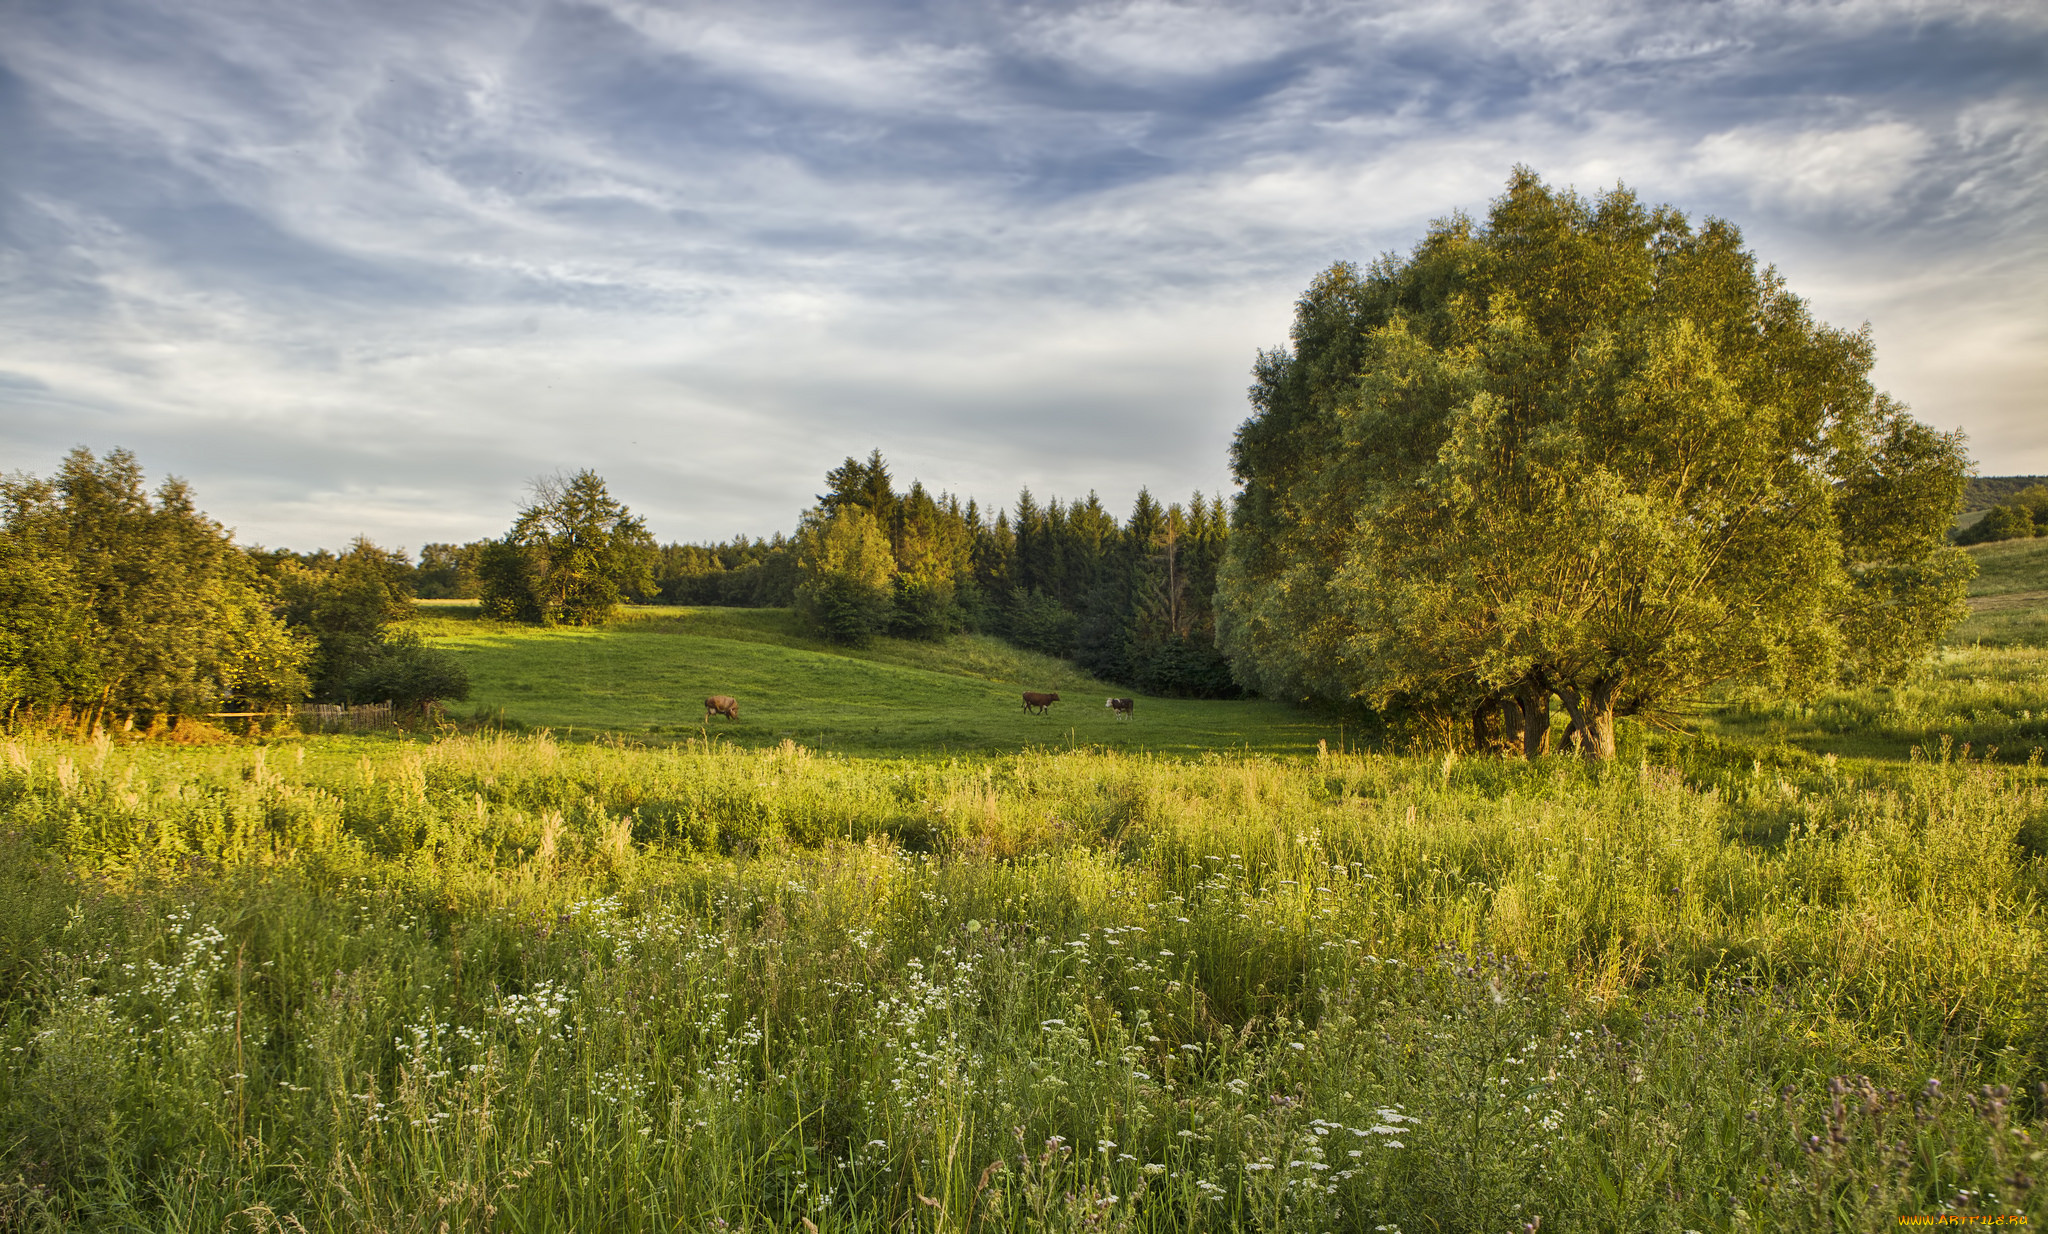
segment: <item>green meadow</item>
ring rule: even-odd
[[[1357,734],[1338,719],[1269,701],[1141,699],[1131,719],[1119,719],[1104,704],[1132,692],[1093,680],[1067,661],[1019,650],[989,636],[957,635],[941,645],[886,638],[869,648],[850,650],[804,636],[792,611],[638,606],[609,628],[545,630],[484,620],[471,603],[429,603],[414,625],[438,646],[459,653],[474,685],[467,708],[502,723],[548,728],[563,736],[602,732],[657,742],[708,735],[752,748],[790,740],[822,752],[906,755],[1006,753],[1045,745],[1196,754],[1230,752],[1313,754],[1320,740],[1334,750]],[[715,693],[740,699],[740,721],[717,718],[706,725],[701,700]],[[1060,693],[1063,699],[1043,715],[1024,713],[1023,691]]]
[[[1969,549],[1979,571],[1970,588],[1970,616],[1953,630],[1931,660],[1898,684],[1872,688],[1829,691],[1812,700],[1794,701],[1741,690],[1700,709],[1696,720],[1700,730],[1718,736],[1792,747],[1810,753],[1893,761],[1936,755],[1944,745],[2009,763],[2026,763],[2048,747],[2048,538],[1994,543]]]
[[[1681,733],[1631,728],[1615,764],[1510,761],[1407,749],[1343,720],[1274,703],[1149,700],[1122,723],[1073,667],[975,637],[847,652],[810,641],[780,611],[644,610],[597,632],[501,627],[462,605],[422,606],[418,629],[465,659],[476,693],[444,723],[362,734],[153,737],[17,729],[0,738],[0,1230],[355,1231],[1699,1231],[1878,1230],[1911,1218],[2048,1220],[2048,784],[2040,769],[2043,645],[2031,635],[2045,559],[2030,544],[1981,548],[1976,614],[1913,681],[1805,702],[1716,699]],[[702,723],[703,695],[739,696],[742,721]],[[1023,715],[1022,689],[1060,691],[1050,716]]]

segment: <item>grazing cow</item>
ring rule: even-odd
[[[1114,712],[1121,719],[1129,719],[1133,716],[1135,699],[1131,698],[1109,698],[1106,703],[1106,707]]]
[[[1060,696],[1057,692],[1047,693],[1025,692],[1022,695],[1024,710],[1028,712],[1035,711],[1040,714],[1044,714],[1052,703],[1060,701]]]
[[[724,716],[734,721],[738,720],[738,700],[730,696],[714,695],[704,699],[705,713],[705,720],[707,724],[714,714]]]

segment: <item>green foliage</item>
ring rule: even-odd
[[[898,494],[879,450],[864,461],[850,458],[826,475],[828,490],[809,519],[823,523],[849,510],[868,515],[888,542],[892,564],[890,634],[935,641],[961,630],[994,632],[1029,650],[1073,658],[1096,677],[1155,695],[1229,697],[1239,692],[1214,641],[1213,592],[1228,528],[1221,501],[1195,494],[1189,506],[1162,506],[1141,490],[1130,521],[1121,527],[1093,493],[1081,501],[1041,503],[1026,489],[1014,509],[986,520],[977,504],[930,493],[917,481]],[[679,569],[706,581],[663,593],[722,603],[726,593],[749,595],[747,586],[718,578],[736,554],[720,546],[675,548]],[[872,593],[844,584],[808,583],[807,597],[794,600],[801,611],[814,612],[827,601],[851,630],[870,629]]]
[[[949,577],[921,578],[899,574],[892,580],[893,595],[888,632],[899,637],[938,642],[960,627],[961,611],[955,600],[953,581]]]
[[[655,591],[651,569],[655,546],[642,521],[609,495],[602,477],[587,469],[566,477],[551,477],[534,482],[533,501],[524,506],[504,540],[488,544],[478,555],[479,596],[486,610],[501,619],[552,625],[598,626],[612,619],[627,593],[646,595]]]
[[[811,629],[829,640],[851,646],[864,646],[887,628],[893,612],[894,557],[888,540],[876,518],[860,505],[846,505],[829,514],[821,509],[807,516],[797,535],[799,581],[796,591],[796,609]]]
[[[2048,510],[2038,513],[2029,506],[2016,503],[1992,507],[1984,516],[1955,535],[1954,542],[1959,545],[1972,545],[2006,540],[2031,538],[2048,529]],[[2048,499],[2048,489],[2034,488],[2026,493],[2040,493]]]
[[[1894,678],[1960,617],[1969,561],[1943,543],[1963,482],[1961,441],[1921,426],[1869,385],[1870,338],[1817,324],[1770,270],[1759,271],[1732,225],[1712,219],[1697,230],[1673,208],[1646,209],[1625,189],[1587,201],[1518,170],[1482,227],[1461,217],[1440,221],[1409,258],[1325,271],[1299,302],[1292,349],[1260,355],[1251,417],[1237,434],[1233,464],[1243,485],[1221,581],[1220,641],[1246,685],[1277,697],[1318,697],[1471,722],[1474,741],[1530,744],[1521,717],[1561,699],[1589,756],[1613,756],[1615,715],[1658,715],[1728,681],[1761,681],[1796,694],[1847,677]]]
[[[1703,742],[1671,745],[1640,768],[1348,756],[1180,760],[1051,750],[987,759],[860,760],[704,743],[657,751],[485,734],[426,743],[342,738],[208,749],[13,738],[0,754],[0,974],[0,1073],[0,1213],[29,1228],[669,1229],[1285,1231],[1893,1228],[1901,1215],[2048,1217],[2036,1081],[2048,1075],[2043,865],[2020,842],[2048,806],[2035,772],[1946,761],[1860,771]]]
[[[318,650],[313,663],[312,694],[323,700],[342,701],[350,696],[349,683],[384,655],[387,626],[411,617],[413,571],[404,554],[380,548],[364,537],[357,537],[340,557],[325,553],[304,557],[280,556],[271,561],[270,574],[282,599],[282,613],[288,626],[313,638]]]
[[[91,618],[64,559],[9,531],[0,541],[0,696],[9,706],[48,711],[74,701],[92,698],[98,691],[98,663],[93,651]]]
[[[429,646],[416,631],[400,630],[380,640],[378,654],[364,661],[350,673],[340,692],[344,702],[389,702],[402,709],[417,711],[438,703],[468,699],[471,687],[467,670],[457,658],[443,650]]]
[[[13,476],[0,485],[0,586],[7,600],[0,622],[0,676],[10,706],[66,706],[104,715],[148,716],[204,711],[232,703],[262,708],[304,697],[306,653],[270,613],[271,595],[254,564],[219,525],[196,509],[184,483],[168,478],[151,498],[133,455],[117,450],[100,459],[81,448],[71,453],[52,480]]]
[[[1039,589],[1012,588],[1005,625],[1007,637],[1018,646],[1047,655],[1064,656],[1071,654],[1076,623],[1075,615],[1051,596]]]
[[[789,607],[794,604],[797,582],[796,543],[779,533],[764,539],[738,536],[728,543],[704,545],[667,544],[658,551],[654,572],[661,602],[672,604],[754,607]]]
[[[466,544],[428,543],[421,548],[419,561],[414,571],[413,583],[415,596],[425,599],[478,598],[481,588],[478,570],[481,554],[487,541],[477,541]]]

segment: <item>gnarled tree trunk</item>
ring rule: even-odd
[[[1604,676],[1593,679],[1582,692],[1570,683],[1558,683],[1555,690],[1572,717],[1572,734],[1582,757],[1592,761],[1609,761],[1615,757],[1615,707],[1623,682],[1619,676]]]
[[[1518,692],[1518,704],[1522,717],[1522,742],[1523,756],[1531,761],[1548,753],[1551,722],[1550,700],[1552,691],[1547,681],[1539,676],[1533,676],[1521,685]]]

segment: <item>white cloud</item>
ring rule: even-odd
[[[140,41],[107,38],[124,0],[76,0],[102,24],[28,20],[0,54],[30,100],[0,193],[0,371],[0,442],[12,465],[46,469],[73,443],[135,446],[150,469],[185,473],[213,511],[265,543],[338,544],[357,531],[405,544],[501,531],[530,475],[593,465],[668,538],[786,529],[837,459],[881,446],[903,476],[1002,503],[1020,486],[1124,506],[1141,483],[1166,497],[1220,488],[1254,350],[1285,340],[1293,298],[1321,266],[1411,247],[1432,217],[1483,210],[1517,161],[1587,192],[1625,181],[1649,199],[1732,217],[1828,321],[1876,326],[1882,379],[1938,425],[1965,424],[2010,469],[2048,471],[2036,391],[2043,388],[2043,85],[2015,67],[1986,77],[1978,21],[2024,41],[2043,24],[2030,9],[1916,18],[1898,4],[1377,5],[1321,0],[1258,7],[1160,3],[867,9],[859,4],[481,6],[396,17],[344,4],[283,14],[208,0],[169,9]],[[1853,38],[1903,62],[1965,66],[1903,87],[1838,66],[1822,88],[1784,48],[1830,54]]]
[[[1896,211],[1899,192],[1914,181],[1932,144],[1921,128],[1894,119],[1844,129],[1783,131],[1763,126],[1745,126],[1712,134],[1696,144],[1694,166],[1702,176],[1729,181],[1756,203],[1785,205],[1797,210],[1836,211],[1867,215]]]

